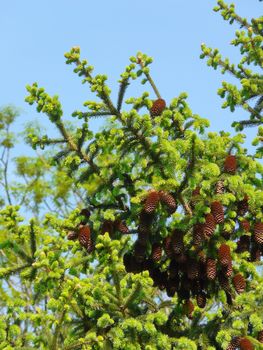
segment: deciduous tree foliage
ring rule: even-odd
[[[168,102],[159,92],[150,73],[151,58],[141,52],[132,58],[120,77],[117,102],[112,99],[106,75],[94,75],[92,66],[82,59],[79,48],[75,47],[65,54],[66,61],[97,96],[96,100],[84,102],[85,111],[74,111],[72,115],[76,122],[70,128],[64,119],[62,107],[57,96],[51,96],[36,83],[27,87],[28,95],[25,100],[37,108],[58,132],[58,137],[53,139],[32,129],[26,138],[34,148],[52,146],[52,151],[30,159],[26,157],[16,159],[17,174],[30,181],[9,186],[4,171],[3,180],[8,205],[1,212],[0,262],[0,349],[49,349],[53,350],[88,349],[206,349],[263,349],[263,285],[262,281],[263,221],[262,165],[258,159],[262,156],[261,133],[262,75],[251,71],[246,67],[252,62],[262,69],[262,18],[249,22],[236,14],[233,7],[218,0],[218,8],[225,19],[239,23],[245,31],[237,33],[236,45],[241,45],[242,61],[237,68],[221,58],[218,52],[202,46],[202,57],[208,56],[208,63],[215,68],[219,65],[236,76],[242,85],[241,89],[225,83],[218,93],[227,99],[224,106],[233,109],[239,104],[250,113],[249,123],[241,121],[235,123],[237,132],[232,138],[228,132],[205,132],[209,122],[191,111],[185,92]],[[248,123],[259,126],[255,154],[250,154],[242,145],[246,136],[240,132]],[[137,78],[152,88],[152,93],[144,92],[139,96],[125,99],[126,90]],[[107,122],[100,132],[94,133],[89,126],[89,119],[98,117],[106,118]],[[26,222],[21,216],[21,209],[11,199],[22,198],[22,209],[31,210],[33,218]],[[45,206],[50,212],[40,219]],[[12,146],[2,141],[3,150]],[[251,98],[256,98],[256,105],[250,105]],[[7,115],[7,110],[3,110],[2,119]]]

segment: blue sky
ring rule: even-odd
[[[216,93],[223,79],[231,82],[231,77],[222,75],[206,66],[205,61],[199,59],[201,42],[205,43],[209,46],[219,48],[222,54],[231,58],[232,62],[239,62],[239,50],[229,45],[237,26],[230,26],[219,14],[212,11],[217,2],[213,0],[192,1],[165,0],[161,2],[133,0],[97,1],[80,0],[76,1],[60,0],[47,0],[40,2],[29,0],[10,0],[1,2],[0,23],[1,53],[0,58],[0,106],[12,103],[23,110],[17,124],[17,130],[22,130],[25,122],[37,120],[49,127],[48,119],[36,113],[35,108],[26,104],[24,100],[26,94],[25,85],[36,81],[50,93],[59,95],[63,105],[66,119],[70,117],[71,112],[82,107],[82,102],[93,98],[86,85],[82,85],[80,80],[72,71],[72,67],[65,65],[64,53],[74,46],[80,46],[83,58],[87,58],[90,64],[95,65],[95,73],[106,73],[109,78],[109,84],[115,97],[117,92],[117,80],[124,67],[128,64],[130,56],[141,50],[154,58],[151,73],[163,97],[168,102],[182,91],[189,93],[189,103],[194,112],[210,120],[212,130],[229,130],[234,117],[229,111],[221,109],[221,100]],[[236,0],[236,7],[239,14],[248,18],[257,17],[262,13],[262,2],[255,0]],[[143,89],[140,85],[135,85],[129,93],[139,95]],[[244,112],[240,110],[235,114],[236,118],[244,117]],[[96,129],[102,124],[97,119],[92,125]],[[247,131],[250,137],[255,133],[255,129],[251,129]],[[146,91],[151,91],[150,87],[146,86]]]

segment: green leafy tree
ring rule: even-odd
[[[93,75],[93,67],[80,57],[80,49],[75,47],[65,54],[67,64],[74,65],[74,70],[97,96],[96,101],[84,101],[85,111],[74,111],[72,116],[79,119],[80,126],[74,128],[64,121],[62,107],[57,96],[51,96],[36,83],[27,87],[28,95],[25,100],[47,116],[58,132],[58,137],[52,139],[31,129],[27,138],[34,148],[52,146],[56,153],[47,158],[47,167],[55,173],[46,180],[55,188],[39,197],[31,196],[28,202],[32,207],[49,197],[56,209],[74,204],[75,208],[64,215],[49,212],[42,221],[38,218],[27,222],[22,219],[16,206],[8,206],[1,211],[0,258],[1,262],[0,307],[0,349],[49,349],[53,350],[88,349],[187,349],[191,350],[236,349],[263,349],[263,315],[261,259],[263,248],[263,204],[262,181],[263,167],[254,156],[242,147],[246,134],[238,133],[232,138],[228,132],[206,132],[208,121],[193,113],[187,103],[187,96],[184,92],[168,103],[161,95],[150,74],[151,58],[141,52],[132,58],[120,77],[117,102],[112,100],[106,75]],[[141,79],[142,84],[149,84],[153,91],[125,100],[125,91],[134,79]],[[16,162],[21,174],[31,175],[41,158]],[[98,117],[108,118],[101,132],[94,133],[89,127],[89,119]],[[52,200],[53,193],[60,193],[64,202]],[[74,201],[74,193],[80,194],[81,201]]]

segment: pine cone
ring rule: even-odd
[[[204,235],[206,238],[210,238],[214,232],[216,225],[215,220],[213,215],[209,213],[210,214],[206,214],[205,219],[205,223],[203,227],[203,231]]]
[[[90,212],[87,208],[83,208],[80,212],[80,215],[84,217],[84,220],[80,223],[83,224],[85,225],[87,223],[90,216]]]
[[[201,244],[204,238],[204,224],[198,223],[193,226],[193,244],[197,247],[199,247]]]
[[[232,265],[232,261],[230,260],[228,264],[228,265],[222,267],[222,271],[223,273],[226,277],[230,277],[231,276],[233,272]]]
[[[156,262],[160,260],[162,256],[162,246],[158,243],[153,243],[152,247],[151,258],[154,262]]]
[[[263,244],[263,222],[257,222],[256,224],[255,222],[254,229],[254,237],[255,241],[259,244]]]
[[[190,319],[192,319],[192,313],[194,310],[194,306],[191,300],[189,299],[185,301],[183,305],[183,311],[185,315],[188,315],[186,316]]]
[[[78,238],[81,245],[86,248],[88,252],[91,252],[93,250],[93,246],[91,236],[91,232],[89,226],[85,225],[86,226],[82,225],[84,226],[81,225],[79,229],[79,233]]]
[[[156,208],[158,204],[160,199],[159,192],[153,190],[149,192],[146,198],[144,205],[144,211],[148,214],[152,214]]]
[[[101,228],[101,234],[106,234],[104,233],[108,232],[110,237],[113,237],[115,229],[115,225],[113,221],[109,220],[105,220],[102,225]]]
[[[229,285],[229,280],[221,271],[218,275],[218,281],[220,285],[225,292],[229,293],[231,292],[230,283]]]
[[[248,201],[248,197],[249,196],[245,195],[243,200],[237,202],[237,214],[243,216],[245,215],[249,208]]]
[[[220,201],[215,201],[211,203],[211,212],[215,220],[215,223],[218,224],[223,223],[224,221],[224,211],[223,206]]]
[[[237,161],[235,155],[228,155],[225,160],[224,167],[224,171],[228,173],[233,174],[236,172],[237,166]]]
[[[179,267],[176,261],[175,260],[171,260],[168,268],[169,276],[171,279],[178,278],[178,273]]]
[[[135,258],[132,254],[128,253],[126,253],[123,257],[123,262],[127,273],[138,273],[142,271],[143,270],[142,265],[141,263],[137,262]]]
[[[200,196],[200,189],[201,189],[200,187],[196,187],[192,192],[192,197],[190,201],[190,205],[193,210],[195,206],[197,201],[198,201],[198,197]]]
[[[167,282],[166,288],[166,292],[168,297],[173,297],[178,290],[179,286],[179,278],[169,278]]]
[[[143,235],[145,234],[148,236],[150,233],[151,223],[152,225],[153,219],[153,215],[146,213],[143,209],[140,213],[139,220],[139,225],[138,229],[139,233]]]
[[[263,330],[262,330],[258,332],[257,340],[261,343],[263,343]]]
[[[240,346],[240,350],[254,350],[254,346],[253,345],[250,341],[250,340],[246,338],[242,338],[240,341],[239,346]]]
[[[230,247],[226,244],[221,244],[221,245],[218,250],[218,252],[219,262],[222,264],[220,265],[226,266],[231,262],[231,258]]]
[[[250,261],[254,262],[256,261],[260,261],[261,257],[261,252],[260,248],[256,245],[252,245],[250,252]]]
[[[116,220],[114,224],[115,227],[117,231],[119,231],[124,234],[129,234],[129,229],[124,221]]]
[[[250,231],[250,224],[248,220],[242,220],[240,223],[240,229],[245,231],[248,232]]]
[[[235,289],[239,294],[245,291],[246,285],[246,281],[243,276],[239,273],[237,274],[233,277],[233,284]]]
[[[206,304],[206,294],[203,292],[199,292],[201,293],[197,294],[196,298],[197,304],[199,308],[204,308]]]
[[[173,231],[172,240],[172,247],[175,254],[180,254],[184,251],[184,247],[183,238],[184,234],[182,230],[176,229]]]
[[[223,194],[225,189],[224,186],[224,182],[223,180],[219,180],[219,182],[218,180],[215,186],[215,193],[218,194]]]
[[[237,241],[237,245],[236,252],[238,253],[242,253],[248,251],[249,251],[250,243],[250,236],[246,235],[242,235],[242,237],[241,235],[239,241]]]
[[[210,280],[214,280],[216,277],[217,273],[216,264],[216,260],[209,258],[208,258],[206,262],[206,274],[208,279]]]
[[[166,104],[165,100],[164,100],[160,98],[154,101],[152,106],[150,110],[151,117],[152,116],[157,116],[161,115],[166,106]]]
[[[163,191],[161,191],[159,192],[160,196],[160,199],[163,204],[167,205],[168,209],[169,209],[169,213],[171,214],[175,212],[177,208],[177,204],[173,196],[167,192]]]
[[[226,350],[236,350],[239,346],[241,338],[242,337],[233,337]]]
[[[187,277],[191,280],[197,280],[199,277],[199,265],[197,261],[193,259],[189,259],[187,263]]]
[[[164,238],[163,244],[164,250],[168,258],[171,258],[173,255],[172,241],[172,237],[170,236],[168,236]]]
[[[68,231],[67,239],[70,240],[76,240],[78,238],[79,232],[77,231],[70,231],[69,233]]]
[[[140,263],[145,259],[146,251],[146,246],[139,241],[137,240],[134,245],[134,254],[136,261]]]

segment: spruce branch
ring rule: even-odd
[[[145,74],[146,78],[152,87],[152,88],[156,95],[158,99],[160,99],[162,98],[153,80],[150,75],[149,70],[149,68],[145,66],[143,59],[139,56],[138,59],[140,65],[143,73]]]
[[[132,304],[139,295],[142,289],[142,286],[140,282],[141,281],[137,281],[136,284],[131,292],[132,293],[128,296],[124,302],[124,307],[123,305],[124,310],[130,306],[130,304]]]
[[[32,258],[34,258],[34,254],[35,254],[37,248],[36,243],[35,229],[34,225],[34,221],[32,219],[30,222],[30,242]]]
[[[128,86],[129,86],[129,78],[125,78],[127,79],[122,79],[119,89],[117,104],[117,111],[120,112],[122,105],[124,97],[126,91]]]

